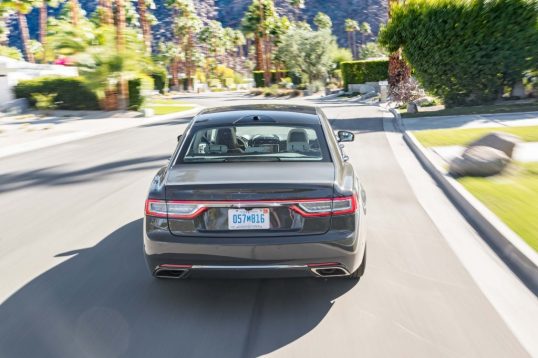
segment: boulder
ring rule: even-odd
[[[451,161],[449,169],[450,174],[457,176],[489,176],[498,174],[505,168],[510,161],[510,159],[503,151],[486,146],[474,146],[467,149],[462,155],[455,158]]]
[[[477,146],[484,146],[493,148],[503,152],[510,158],[512,158],[513,151],[517,143],[521,142],[520,138],[514,135],[499,132],[495,132],[486,135],[468,145],[469,148]]]
[[[416,113],[418,112],[418,108],[417,104],[413,102],[409,102],[407,105],[407,113]]]

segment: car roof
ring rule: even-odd
[[[205,126],[209,124],[214,125],[223,125],[239,123],[243,124],[248,123],[260,123],[295,124],[320,124],[320,118],[316,107],[310,106],[286,104],[257,104],[255,105],[240,105],[209,108],[204,110],[197,115],[193,120],[193,125]],[[252,120],[256,117],[258,117],[257,121]]]

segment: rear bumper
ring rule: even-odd
[[[185,266],[186,272],[182,277],[261,277],[311,277],[320,276],[312,269],[314,264],[333,263],[331,266],[342,268],[342,272],[353,273],[360,265],[363,258],[365,243],[364,221],[355,231],[331,230],[321,235],[308,235],[277,237],[245,237],[237,238],[207,237],[178,237],[165,230],[152,227],[146,223],[144,233],[144,250],[149,270],[155,275],[159,269]]]

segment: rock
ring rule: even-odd
[[[409,102],[407,105],[407,113],[416,113],[418,112],[418,108],[417,104],[413,102]]]
[[[499,132],[495,132],[486,135],[483,137],[469,144],[468,147],[480,146],[484,146],[493,148],[503,152],[510,158],[512,158],[513,151],[517,143],[521,142],[520,138],[514,135]]]
[[[522,80],[518,81],[514,84],[514,85],[511,92],[511,97],[524,98],[526,97],[526,93],[524,85]]]
[[[506,166],[510,162],[510,158],[502,151],[486,146],[474,146],[469,148],[460,156],[453,159],[450,164],[449,173],[455,176],[488,176],[495,175],[501,172]]]

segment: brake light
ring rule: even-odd
[[[145,214],[149,216],[166,218],[187,219],[193,219],[211,207],[215,206],[220,207],[223,205],[238,203],[260,203],[261,207],[269,203],[274,203],[289,204],[291,209],[305,217],[311,217],[350,214],[356,212],[358,205],[357,196],[351,196],[331,199],[329,198],[293,200],[289,200],[233,201],[169,201],[153,199],[147,199],[145,206]]]
[[[303,216],[308,217],[322,216],[337,215],[350,214],[355,212],[357,208],[357,199],[355,195],[346,197],[330,199],[318,199],[310,201],[303,201],[291,207],[294,210]]]
[[[171,201],[167,201],[151,199],[146,199],[145,214],[149,216],[160,217],[165,217],[183,219],[191,219],[197,216],[207,209],[206,207],[200,204],[194,203]]]

